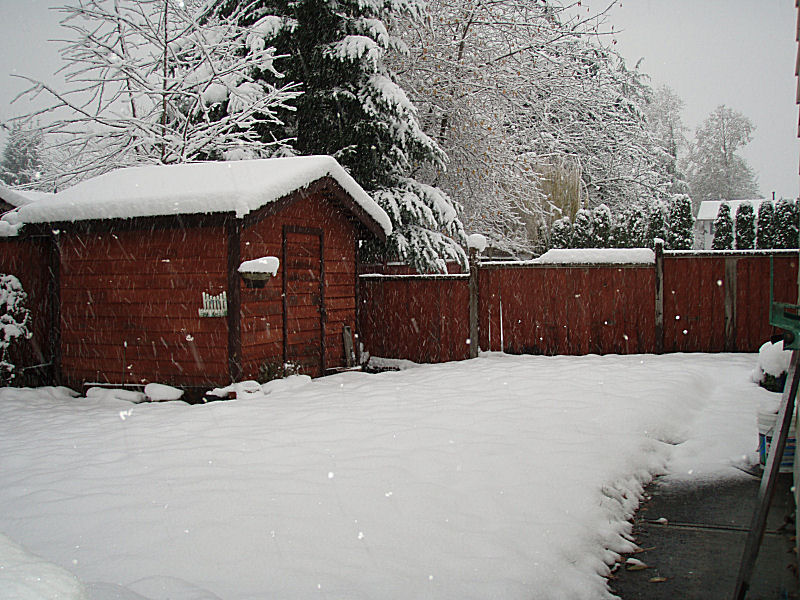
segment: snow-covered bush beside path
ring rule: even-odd
[[[629,521],[646,481],[674,465],[687,477],[744,476],[729,463],[756,449],[756,407],[768,393],[750,381],[755,355],[708,355],[541,357],[488,354],[478,359],[379,374],[346,373],[248,399],[191,406],[180,402],[135,404],[106,397],[76,398],[61,389],[0,389],[0,531],[35,554],[74,573],[86,586],[90,600],[141,598],[156,600],[289,598],[594,599],[612,597],[604,577],[619,553],[632,549]]]
[[[23,339],[29,339],[32,335],[30,328],[30,312],[26,305],[27,295],[17,277],[10,274],[0,274],[0,385],[9,385],[17,375],[17,367],[12,361],[12,348]]]

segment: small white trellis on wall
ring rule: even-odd
[[[203,307],[198,310],[200,317],[223,317],[227,316],[227,296],[225,290],[216,296],[205,292],[202,293]]]

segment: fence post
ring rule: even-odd
[[[656,238],[654,247],[655,255],[655,354],[661,354],[664,350],[664,274],[664,244],[663,240]]]
[[[479,345],[478,297],[479,294],[478,285],[478,260],[476,248],[470,248],[469,251],[469,349],[469,357],[474,358],[478,357]]]
[[[724,293],[724,350],[727,352],[736,352],[736,303],[737,281],[737,265],[738,259],[734,257],[725,257],[725,264]]]

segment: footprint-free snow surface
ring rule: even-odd
[[[629,522],[644,486],[656,473],[679,477],[734,477],[741,473],[731,465],[753,453],[757,443],[757,404],[772,395],[750,382],[756,355],[706,355],[542,357],[489,354],[475,360],[376,374],[351,372],[312,381],[299,377],[265,395],[192,406],[179,402],[137,404],[101,397],[73,397],[63,389],[0,389],[0,543],[0,599],[182,600],[297,599],[610,599],[605,577],[619,553],[632,550]]]

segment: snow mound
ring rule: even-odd
[[[147,400],[147,394],[133,390],[99,387],[92,387],[86,390],[86,398],[91,398],[101,400],[120,400],[135,403],[140,403]]]
[[[284,378],[277,379],[261,384],[252,380],[248,380],[231,384],[221,388],[216,388],[208,392],[209,395],[221,398],[228,398],[230,394],[234,394],[236,399],[248,398],[252,399],[265,396],[274,392],[281,392],[295,390],[305,386],[312,381],[311,377],[306,375],[291,375]]]
[[[150,383],[145,386],[144,391],[145,395],[153,402],[168,401],[179,400],[183,394],[183,390],[163,384],[155,383]]]
[[[71,573],[30,553],[3,534],[0,534],[0,598],[10,600],[87,600],[85,588]]]

